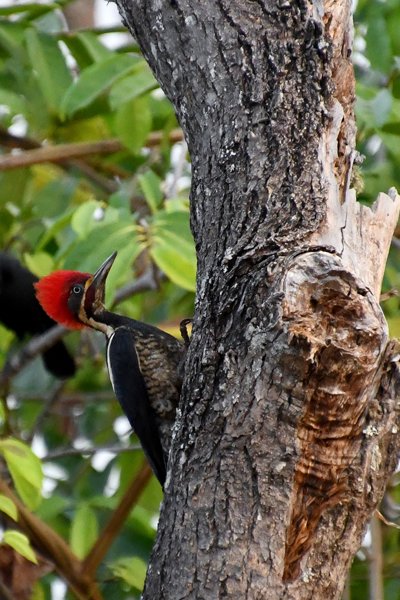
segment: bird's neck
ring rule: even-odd
[[[104,309],[100,312],[94,317],[89,317],[86,324],[91,327],[97,330],[102,332],[109,338],[113,333],[117,327],[124,325],[124,322],[127,318]]]

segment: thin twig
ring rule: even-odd
[[[17,508],[18,514],[18,523],[22,530],[28,537],[36,549],[53,563],[61,577],[66,580],[71,589],[76,595],[79,600],[102,600],[102,597],[95,582],[87,575],[83,573],[81,567],[82,563],[73,553],[67,543],[50,527],[35,515],[29,511],[9,487],[4,480],[0,480],[0,493],[5,495],[13,501]]]
[[[0,171],[4,171],[29,166],[46,162],[58,163],[73,158],[77,158],[87,156],[93,154],[111,154],[120,151],[123,147],[121,143],[118,139],[110,139],[93,142],[82,142],[69,144],[49,145],[16,154],[10,154],[0,157]]]
[[[117,507],[87,556],[83,561],[82,570],[82,574],[89,578],[93,578],[98,567],[107,553],[113,541],[120,530],[129,514],[152,476],[152,472],[147,462],[145,462],[125,493]]]
[[[68,168],[74,168],[78,170],[96,185],[104,190],[109,194],[114,192],[119,188],[116,182],[107,178],[102,175],[95,169],[82,160],[72,159],[71,160],[61,161],[61,166]],[[0,126],[0,145],[11,148],[18,148],[26,150],[38,149],[42,147],[40,143],[30,137],[24,136],[16,136],[8,132],[8,130]]]
[[[120,303],[130,297],[139,293],[158,289],[158,281],[162,276],[161,272],[156,278],[153,266],[152,266],[144,272],[140,277],[121,288],[116,293],[111,308],[113,308]]]
[[[399,525],[396,523],[385,518],[382,513],[378,510],[376,508],[374,515],[387,526],[395,529],[400,530],[400,525]]]
[[[41,335],[33,337],[22,349],[22,350],[9,358],[2,371],[0,374],[0,386],[4,387],[11,378],[21,371],[25,365],[39,354],[47,350],[63,337],[68,331],[68,330],[61,326],[56,325]]]
[[[120,151],[124,149],[123,144],[117,139],[108,139],[91,142],[84,142],[44,146],[16,154],[8,154],[0,157],[0,171],[4,171],[13,169],[26,167],[45,162],[57,163],[76,158],[88,156],[95,154],[112,154]],[[163,140],[163,132],[153,132],[148,137],[144,145],[148,147],[158,146]],[[183,135],[181,129],[177,129],[170,132],[169,136],[169,140],[173,143],[183,140]]]
[[[17,136],[11,133],[4,127],[0,126],[0,145],[11,148],[19,148],[27,150],[29,149],[40,148],[41,144],[36,140],[27,136]]]
[[[381,294],[380,297],[379,301],[382,302],[386,301],[392,298],[392,297],[396,297],[400,296],[400,292],[398,289],[394,288],[393,288],[389,290],[388,291]]]
[[[0,373],[0,389],[4,388],[14,375],[19,373],[30,361],[43,352],[47,350],[67,334],[69,330],[57,324],[43,334],[33,337],[20,351],[9,358],[3,369]],[[146,271],[140,278],[117,291],[112,307],[114,307],[127,298],[144,291],[157,289],[157,283],[153,274]]]
[[[373,516],[370,521],[371,541],[371,550],[369,562],[369,596],[370,600],[383,600],[383,576],[382,572],[383,568],[382,541],[381,525],[376,516]]]
[[[1,600],[15,600],[11,592],[7,586],[0,580],[0,596]]]
[[[131,445],[127,446],[115,445],[105,445],[101,446],[91,447],[81,449],[75,448],[61,448],[58,450],[50,452],[48,454],[41,458],[42,462],[46,462],[61,458],[72,456],[92,456],[98,452],[104,451],[112,453],[117,455],[122,453],[142,450],[141,445]]]
[[[60,164],[65,167],[72,167],[80,171],[89,180],[100,188],[104,190],[107,194],[111,194],[117,191],[121,187],[116,180],[107,177],[103,175],[97,170],[82,160],[75,159],[71,159]]]
[[[36,433],[40,431],[42,425],[45,421],[51,410],[55,404],[59,399],[64,389],[66,382],[64,381],[59,381],[52,392],[45,401],[43,406],[33,425],[29,434],[25,440],[30,445]]]

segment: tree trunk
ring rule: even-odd
[[[379,305],[379,292],[392,231],[397,220],[400,201],[394,190],[381,195],[372,210],[357,204],[350,185],[355,139],[350,0],[315,2],[276,0],[118,0],[120,11],[177,112],[187,140],[192,162],[191,220],[198,256],[197,304],[181,408],[177,424],[159,529],[144,592],[145,599],[339,599],[352,557],[359,546],[367,521],[382,496],[387,479],[397,463],[399,423],[397,349],[388,340],[387,326]]]

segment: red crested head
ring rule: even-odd
[[[86,283],[93,275],[76,271],[67,271],[59,270],[39,280],[34,286],[36,290],[36,295],[39,302],[45,311],[52,319],[68,328],[75,329],[82,329],[85,325],[79,320],[77,312],[73,310],[70,301],[71,296],[74,290],[78,291],[79,286],[83,291]]]

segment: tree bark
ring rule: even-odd
[[[397,345],[389,341],[386,323],[379,305],[379,292],[392,232],[398,217],[400,202],[395,190],[381,195],[372,209],[357,204],[350,183],[355,152],[354,79],[351,58],[351,1],[263,0],[118,0],[119,10],[175,108],[186,138],[192,161],[191,222],[198,255],[198,278],[196,312],[181,406],[177,422],[159,528],[144,593],[145,599],[339,599],[350,563],[360,543],[367,521],[382,496],[387,479],[397,463],[399,419]]]

